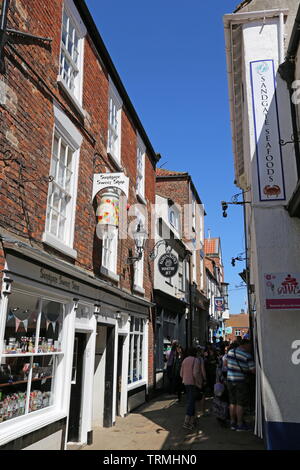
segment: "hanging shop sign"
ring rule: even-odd
[[[264,281],[266,300],[266,309],[300,309],[300,273],[269,273],[264,275]]]
[[[159,258],[158,263],[158,269],[162,276],[167,277],[172,277],[177,273],[178,269],[178,259],[174,254],[170,253],[165,253]]]
[[[97,218],[98,224],[102,225],[106,225],[119,226],[119,197],[115,193],[111,192],[106,192],[102,194],[100,203],[97,209]]]
[[[216,297],[214,298],[215,312],[222,313],[224,312],[225,308],[225,302],[224,297]]]
[[[232,327],[226,327],[225,330],[225,334],[232,334]]]
[[[112,188],[120,189],[126,196],[128,199],[129,183],[129,178],[123,173],[103,173],[101,174],[94,174],[93,187],[93,192],[92,199],[94,199],[97,193],[103,189]]]
[[[277,102],[275,73],[273,60],[250,61],[251,86],[252,90],[253,114],[258,178],[259,194],[260,201],[272,201],[285,200],[285,189],[280,139],[281,141],[278,114],[278,106]]]

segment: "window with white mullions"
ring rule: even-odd
[[[115,274],[117,270],[117,260],[118,238],[118,227],[110,227],[108,231],[103,234],[102,243],[102,266]]]
[[[56,130],[54,135],[52,161],[51,164],[51,176],[53,176],[53,181],[50,183],[49,190],[47,212],[47,217],[46,230],[57,238],[65,243],[68,243],[67,236],[67,220],[70,214],[72,199],[74,167],[74,150],[62,137]]]
[[[108,135],[107,150],[113,158],[120,162],[121,158],[121,119],[122,105],[122,101],[112,81],[110,79],[109,86],[109,91],[108,114]]]
[[[137,139],[137,172],[136,189],[137,193],[144,198],[145,194],[145,147],[141,139],[138,134]]]
[[[128,380],[128,384],[134,383],[144,379],[145,352],[144,349],[144,335],[145,329],[144,320],[140,318],[136,317],[131,317],[130,331],[129,352],[129,361]]]
[[[73,0],[65,0],[62,20],[61,33],[60,64],[59,79],[62,83],[66,91],[70,93],[71,97],[75,99],[81,106],[82,96],[83,62],[83,41],[86,33],[86,29],[74,4]]]

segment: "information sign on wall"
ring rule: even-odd
[[[259,60],[250,62],[250,66],[254,125],[259,193],[259,197],[260,201],[286,200],[281,148],[280,143],[280,132],[278,114],[278,108],[276,92],[276,84],[273,60]]]

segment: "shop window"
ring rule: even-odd
[[[46,300],[34,296],[26,295],[20,292],[15,292],[9,299],[5,328],[1,351],[0,374],[0,423],[50,406],[55,404],[55,397],[54,392],[57,367],[63,356],[62,351],[62,328],[65,312],[65,306],[59,302]]]
[[[129,348],[129,361],[128,380],[128,384],[134,383],[144,379],[144,363],[145,359],[144,348],[144,335],[145,327],[144,320],[138,317],[131,317],[130,329]]]

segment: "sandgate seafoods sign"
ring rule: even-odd
[[[282,158],[282,153],[280,143],[280,132],[278,114],[278,110],[274,64],[273,60],[259,60],[250,62],[251,88],[252,92],[253,114],[258,178],[259,194],[260,201],[286,200]]]
[[[300,309],[300,273],[291,273],[270,273],[264,274],[264,281],[266,300],[266,309]]]

